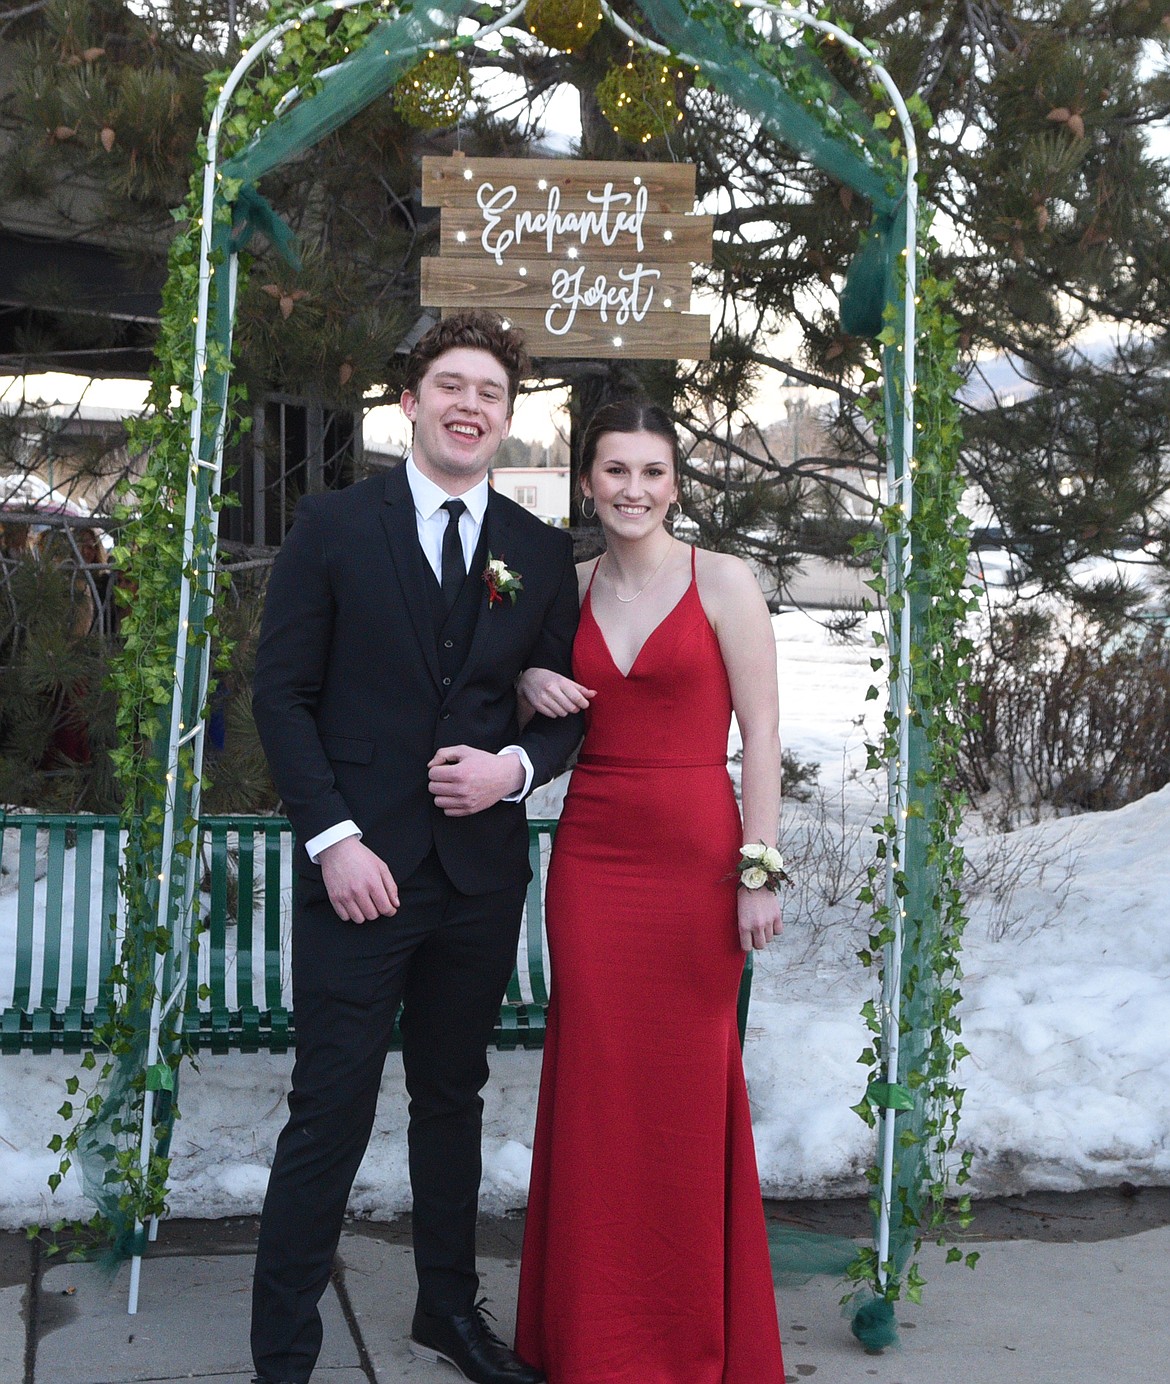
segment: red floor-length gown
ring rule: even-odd
[[[597,692],[557,833],[548,880],[546,913],[553,977],[520,1281],[516,1349],[557,1384],[782,1384],[784,1375],[768,1248],[736,1022],[736,998],[744,959],[737,937],[734,871],[742,826],[725,763],[731,707],[727,671],[698,595],[693,576],[685,595],[647,639],[626,677],[614,663],[586,596],[574,652],[574,677]]]

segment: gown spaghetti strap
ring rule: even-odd
[[[697,592],[692,553],[692,581],[681,599],[650,634],[626,675],[615,665],[586,593],[574,653],[574,678],[598,690],[556,835],[548,879],[546,915],[553,976],[520,1281],[516,1349],[557,1384],[782,1384],[784,1373],[765,1225],[736,1021],[736,1000],[744,959],[737,937],[735,869],[742,825],[725,761],[732,704],[726,669]]]

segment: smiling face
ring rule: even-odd
[[[442,353],[429,365],[415,391],[404,389],[400,400],[403,411],[414,427],[413,458],[422,473],[451,494],[459,494],[481,481],[510,428],[509,380],[505,368],[488,350],[460,346]]]
[[[661,435],[646,431],[604,433],[598,438],[590,469],[580,477],[583,494],[594,499],[598,518],[608,535],[629,541],[639,539],[659,529],[665,520],[669,506],[679,497],[671,443]]]

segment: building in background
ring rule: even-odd
[[[570,471],[568,466],[524,467],[495,467],[490,474],[490,483],[497,492],[508,497],[546,522],[561,527],[567,527],[569,520]]]

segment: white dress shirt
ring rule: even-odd
[[[410,456],[405,464],[408,482],[414,502],[420,544],[432,570],[441,583],[441,553],[443,540],[449,519],[441,505],[453,498],[461,499],[466,507],[459,519],[459,531],[463,552],[465,569],[469,571],[479,540],[488,502],[489,485],[486,477],[470,490],[453,497],[423,474]]]
[[[419,540],[424,554],[436,577],[441,581],[441,549],[449,517],[442,507],[449,498],[460,498],[466,507],[459,519],[459,534],[463,550],[465,567],[469,570],[479,541],[488,503],[489,485],[486,477],[470,490],[453,497],[420,472],[411,455],[405,463],[408,482],[414,503]],[[318,834],[305,843],[306,852],[314,864],[326,848],[350,836],[362,837],[361,829],[351,820],[347,819]],[[505,797],[502,801],[519,802],[529,792],[534,775],[534,768],[526,751],[518,745],[508,745],[499,754],[517,754],[525,770],[524,783],[519,791]]]

